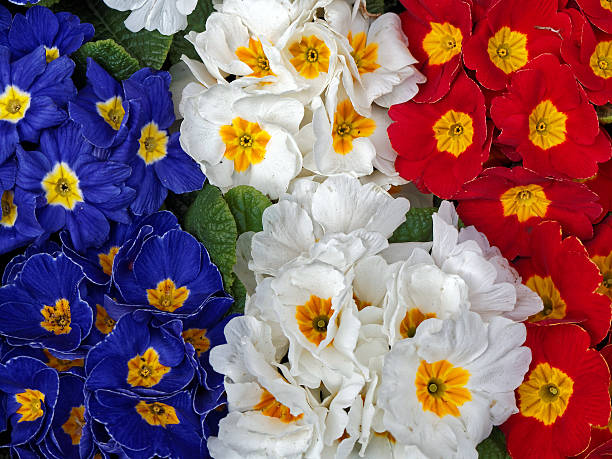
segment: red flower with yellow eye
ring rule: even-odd
[[[570,67],[560,63],[554,55],[546,54],[536,58],[513,76],[508,93],[492,100],[491,116],[496,126],[502,131],[496,142],[514,147],[523,160],[523,165],[541,174],[561,178],[588,178],[597,173],[597,163],[608,161],[612,153],[610,139],[601,130],[594,107],[588,102],[585,92],[577,83]]]
[[[595,226],[594,233],[594,238],[586,242],[585,245],[591,259],[597,266],[603,278],[600,286],[598,292],[608,296],[612,301],[612,216],[608,216],[605,220]]]
[[[585,239],[592,237],[592,222],[601,213],[601,206],[596,202],[597,196],[584,185],[571,181],[546,178],[521,167],[508,168],[497,167],[486,170],[476,179],[466,184],[462,192],[455,197],[459,200],[457,211],[465,225],[473,225],[480,231],[485,233],[493,245],[498,246],[505,258],[512,259],[519,255],[528,256],[530,252],[529,240],[533,229],[544,220],[554,220],[560,222],[565,233]]]
[[[612,2],[605,0],[576,0],[581,9],[592,24],[607,33],[612,33]]]
[[[484,98],[478,86],[462,72],[448,94],[438,102],[427,104],[418,104],[412,101],[391,107],[388,115],[395,121],[388,129],[389,138],[393,147],[398,153],[395,166],[401,177],[413,181],[422,191],[429,192],[446,199],[455,195],[461,188],[463,184],[477,176],[482,169],[482,164],[488,157],[487,128],[486,124]]]
[[[416,66],[427,78],[427,82],[419,87],[419,93],[412,99],[416,102],[436,102],[448,93],[451,85],[461,66],[461,55],[463,46],[471,34],[472,25],[469,2],[462,0],[401,0],[407,11],[400,15],[404,32],[408,38],[411,53],[419,62]]]
[[[610,416],[610,396],[608,392],[610,373],[605,361],[596,350],[590,348],[589,336],[579,326],[569,324],[528,328],[525,344],[532,350],[532,361],[523,382],[515,392],[519,411],[501,425],[501,430],[506,434],[508,451],[514,459],[559,459],[579,454],[589,445],[591,425],[606,425]]]
[[[610,298],[598,292],[602,282],[602,277],[596,265],[591,260],[585,248],[579,240],[573,236],[563,239],[559,222],[546,221],[535,228],[531,241],[531,257],[518,260],[515,265],[522,277],[524,283],[541,297],[543,304],[543,310],[527,319],[531,323],[549,324],[560,323],[576,323],[583,327],[590,335],[592,345],[596,345],[603,340],[609,331],[612,314]]]
[[[524,67],[531,60],[544,53],[559,53],[560,37],[552,29],[559,29],[559,19],[557,15],[557,0],[500,0],[490,8],[485,18],[478,22],[471,39],[464,45],[464,62],[467,67],[476,71],[476,77],[481,84],[489,89],[500,90],[505,88],[512,74]]]

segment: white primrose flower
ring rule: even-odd
[[[181,125],[181,144],[184,150],[198,162],[211,183],[225,191],[237,185],[250,185],[275,199],[285,192],[290,182],[302,169],[302,156],[293,138],[303,116],[303,106],[297,100],[275,96],[249,96],[240,88],[229,85],[216,85],[208,89],[192,82],[185,87],[180,109],[184,119]]]
[[[514,391],[521,383],[531,360],[531,350],[521,346],[526,336],[525,326],[502,317],[493,318],[487,326],[476,313],[466,312],[454,320],[428,319],[418,327],[415,338],[398,341],[385,358],[377,404],[384,410],[383,422],[387,430],[399,442],[418,446],[429,458],[459,459],[478,458],[475,446],[489,435],[493,425],[500,425],[512,414],[517,412]]]
[[[138,32],[144,28],[149,31],[157,30],[164,35],[172,35],[181,30],[185,29],[187,25],[187,16],[192,13],[197,4],[197,0],[104,0],[104,3],[111,8],[121,11],[131,10],[131,13],[125,21],[126,28],[132,32]]]

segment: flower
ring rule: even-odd
[[[447,95],[435,103],[418,104],[413,101],[392,107],[388,115],[395,121],[388,130],[392,146],[398,153],[396,168],[403,178],[414,181],[422,191],[432,193],[443,198],[452,198],[464,184],[474,178],[482,169],[482,164],[488,157],[487,131],[484,98],[477,85],[462,72],[461,72]]]
[[[583,183],[600,198],[598,202],[603,208],[601,213],[597,220],[598,221],[604,218],[612,208],[612,160],[607,161],[607,162],[599,164],[597,173],[593,176],[587,179],[578,180]]]
[[[407,36],[411,51],[419,62],[416,67],[427,79],[425,83],[419,87],[419,93],[412,99],[416,102],[436,102],[447,94],[455,77],[461,68],[461,59],[463,47],[471,35],[472,25],[470,14],[470,5],[464,1],[444,0],[433,4],[422,0],[401,0],[407,11],[401,13],[402,29]]]
[[[603,279],[598,289],[599,293],[606,295],[612,299],[612,217],[608,217],[595,226],[593,239],[586,242],[585,245],[591,259],[598,267]]]
[[[594,345],[602,341],[609,331],[611,318],[611,305],[610,298],[597,292],[602,282],[602,277],[596,264],[590,260],[587,251],[577,238],[569,236],[562,240],[560,224],[554,222],[543,222],[535,228],[531,242],[531,257],[518,260],[515,264],[524,279],[524,283],[542,298],[544,309],[537,314],[530,317],[528,321],[536,323],[543,322],[547,324],[551,323],[570,322],[577,323],[587,330]]]
[[[608,161],[612,153],[609,137],[601,130],[593,107],[589,104],[583,89],[577,85],[570,67],[564,64],[560,64],[556,57],[546,54],[530,61],[521,72],[513,75],[508,94],[492,99],[491,115],[496,125],[502,132],[497,139],[498,143],[515,147],[517,155],[523,159],[524,166],[541,174],[562,178],[589,178],[597,172],[597,163]]]
[[[587,239],[592,236],[592,223],[600,214],[600,207],[596,202],[596,196],[583,185],[571,181],[545,178],[527,169],[516,167],[509,169],[498,167],[485,170],[476,180],[465,185],[464,189],[457,197],[459,203],[457,210],[463,222],[468,225],[474,225],[480,231],[484,232],[494,245],[498,246],[505,258],[512,259],[519,255],[528,256],[530,252],[529,242],[533,229],[543,220],[554,220],[560,222],[565,233]]]
[[[525,339],[525,326],[500,317],[493,318],[487,328],[476,313],[467,312],[455,320],[429,319],[420,324],[413,339],[397,342],[385,357],[378,401],[384,412],[383,423],[393,437],[402,443],[415,444],[430,458],[476,457],[475,445],[488,436],[492,426],[500,424],[517,411],[513,395],[514,389],[519,386],[529,365],[530,355],[529,349],[521,346]]]
[[[104,3],[111,8],[121,11],[131,10],[130,14],[125,21],[126,28],[132,32],[138,32],[144,28],[149,31],[157,30],[164,35],[172,35],[181,30],[185,29],[187,25],[187,16],[193,12],[197,4],[197,0],[104,0]]]
[[[591,23],[606,33],[612,33],[612,14],[611,16],[612,9],[606,0],[576,0],[581,10]]]
[[[565,457],[577,455],[589,445],[590,425],[606,425],[610,416],[610,409],[608,389],[610,378],[606,363],[597,351],[589,348],[590,342],[588,334],[579,327],[568,323],[552,326],[529,327],[525,344],[532,350],[532,361],[524,381],[516,391],[519,412],[513,416],[501,427],[506,435],[509,453],[518,459],[534,457]]]
[[[0,91],[0,161],[4,162],[14,152],[17,144],[22,141],[38,142],[41,130],[61,124],[66,118],[66,114],[61,108],[77,94],[71,78],[75,64],[67,57],[61,57],[49,63],[46,62],[44,47],[40,46],[30,53],[15,61],[10,63],[10,49],[0,45]]]
[[[81,129],[73,123],[68,123],[56,129],[44,131],[40,141],[40,151],[26,151],[19,147],[17,153],[19,165],[17,180],[17,186],[37,196],[37,218],[42,227],[49,232],[67,228],[75,248],[79,251],[91,246],[101,245],[107,239],[110,228],[108,219],[125,223],[129,222],[126,207],[133,199],[135,191],[123,185],[130,173],[130,167],[117,162],[98,160],[93,153],[93,146],[83,138]]]
[[[29,344],[66,354],[76,352],[82,341],[89,333],[92,325],[93,315],[91,308],[81,297],[80,285],[83,279],[82,270],[61,253],[55,257],[42,253],[34,255],[25,262],[19,276],[11,283],[0,288],[0,331],[14,345]]]
[[[488,9],[485,17],[477,23],[473,35],[465,44],[463,50],[463,57],[466,67],[476,71],[476,77],[483,86],[492,90],[503,90],[514,73],[543,53],[552,53],[559,54],[560,38],[554,31],[559,29],[559,20],[557,16],[557,2],[545,1],[530,3],[528,9],[522,0],[512,0],[494,4]]]

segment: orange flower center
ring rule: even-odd
[[[437,361],[431,364],[422,360],[417,372],[415,381],[417,398],[422,405],[424,411],[431,411],[440,417],[450,415],[458,417],[460,414],[458,407],[471,400],[471,393],[466,387],[470,377],[470,373],[466,370],[460,367],[456,367],[446,360]]]
[[[331,306],[331,298],[325,299],[320,298],[312,294],[309,299],[304,305],[296,306],[296,319],[300,330],[308,340],[318,346],[327,336],[327,329],[330,319],[334,312]]]

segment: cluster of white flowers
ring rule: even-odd
[[[410,204],[405,198],[394,198],[375,183],[363,184],[356,178],[342,174],[319,181],[308,178],[295,179],[289,192],[263,213],[263,232],[241,234],[236,272],[250,291],[244,316],[231,319],[225,330],[227,343],[210,351],[213,368],[224,375],[230,415],[221,421],[218,436],[209,438],[208,447],[214,458],[388,457],[477,458],[476,445],[490,434],[493,425],[499,425],[517,411],[514,394],[530,364],[530,350],[522,346],[527,332],[520,321],[542,309],[541,299],[521,283],[517,273],[483,235],[471,227],[458,229],[454,206],[445,201],[433,218],[433,242],[388,244],[388,238],[404,220]]]
[[[173,90],[182,120],[181,145],[200,165],[211,183],[225,190],[238,185],[251,185],[275,199],[285,192],[296,177],[348,174],[386,185],[404,183],[393,167],[396,156],[386,135],[389,124],[388,107],[412,99],[425,79],[413,66],[416,61],[409,52],[399,17],[391,12],[373,19],[367,15],[360,0],[225,0],[216,2],[216,11],[209,16],[204,33],[190,32],[186,37],[194,46],[201,60],[193,60],[185,56],[173,70]]]

